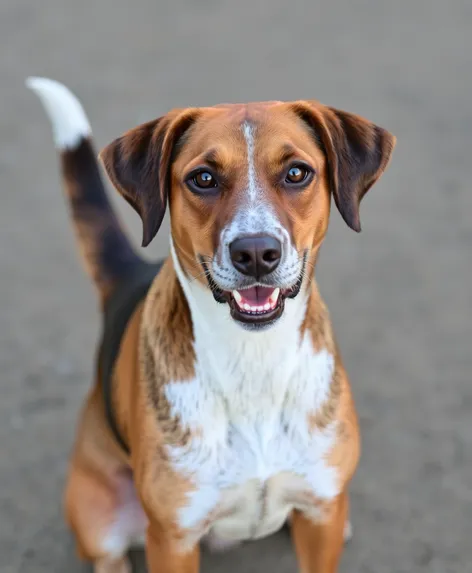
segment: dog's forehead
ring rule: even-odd
[[[240,104],[221,104],[206,108],[199,108],[197,120],[185,138],[182,151],[185,156],[186,152],[192,155],[203,153],[210,148],[221,146],[228,150],[245,152],[249,143],[254,146],[256,154],[259,150],[268,151],[273,147],[281,148],[290,144],[307,149],[314,146],[314,141],[309,129],[293,110],[291,103],[277,101],[269,101]],[[250,136],[251,142],[247,141]]]

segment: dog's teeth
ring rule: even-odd
[[[233,290],[232,293],[235,300],[238,304],[240,304],[242,300],[242,296],[240,294],[237,290]]]
[[[280,292],[280,288],[275,288],[269,298],[265,304],[257,305],[252,305],[245,301],[243,296],[241,295],[239,291],[235,290],[232,291],[232,295],[238,307],[242,310],[249,313],[254,314],[262,314],[269,311],[274,309],[277,304]]]
[[[277,302],[280,292],[280,288],[275,288],[269,299],[270,303],[274,304]]]

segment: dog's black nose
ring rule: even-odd
[[[230,254],[233,265],[237,270],[246,275],[259,278],[272,272],[276,269],[280,262],[282,254],[282,248],[281,244],[276,238],[266,235],[255,235],[237,239],[230,244]]]

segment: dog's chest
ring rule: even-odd
[[[267,357],[262,349],[250,349],[238,356],[238,351],[227,356],[212,354],[198,363],[194,380],[169,384],[165,390],[173,413],[178,415],[182,424],[191,430],[192,438],[185,447],[172,447],[169,452],[174,468],[192,481],[194,488],[188,493],[185,506],[181,508],[178,518],[181,527],[194,542],[210,530],[225,541],[255,538],[270,534],[281,527],[293,508],[315,512],[317,502],[330,499],[338,493],[336,470],[328,464],[327,458],[334,445],[335,429],[333,424],[322,430],[311,428],[309,418],[328,398],[334,365],[333,358],[327,351],[315,352],[308,337],[293,351],[281,349],[280,355]]]

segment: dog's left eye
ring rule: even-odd
[[[186,182],[190,189],[196,193],[210,190],[215,190],[218,186],[218,182],[214,176],[208,171],[202,169],[192,174],[188,177]]]
[[[208,172],[200,172],[193,178],[193,182],[199,187],[204,189],[206,188],[213,187],[217,184],[213,176]]]
[[[306,166],[301,164],[297,164],[291,166],[287,172],[285,178],[285,183],[294,186],[298,186],[307,182],[313,175],[313,171]]]

